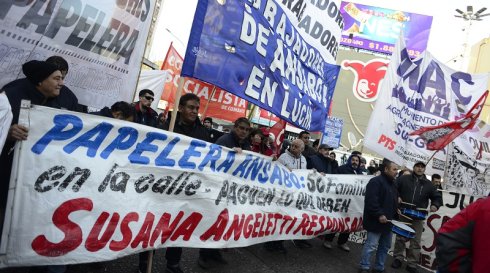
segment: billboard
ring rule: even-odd
[[[344,19],[344,27],[342,32],[341,45],[349,46],[377,52],[391,54],[397,39],[401,31],[403,31],[410,56],[415,57],[425,50],[427,46],[432,20],[432,16],[424,15],[402,11],[382,8],[342,1],[340,11]]]

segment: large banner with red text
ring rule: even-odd
[[[31,265],[80,263],[113,259],[147,249],[175,246],[215,248],[240,247],[267,241],[314,237],[324,233],[355,231],[362,229],[363,200],[369,176],[341,175],[323,176],[313,171],[303,170],[290,171],[284,166],[258,154],[249,152],[237,153],[230,149],[181,135],[133,123],[84,114],[35,106],[20,112],[28,121],[19,121],[29,125],[29,138],[17,145],[9,195],[9,203],[1,249],[0,267]]]

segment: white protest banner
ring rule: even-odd
[[[24,77],[21,71],[21,65],[30,59],[43,60],[52,55],[61,56],[67,60],[70,67],[65,83],[78,97],[80,103],[98,109],[111,105],[118,100],[131,101],[136,83],[147,36],[153,13],[155,2],[151,1],[120,1],[78,0],[66,0],[62,1],[0,1],[0,45],[2,58],[0,58],[0,87],[15,79]]]
[[[18,145],[9,194],[10,201],[4,233],[2,248],[6,250],[0,260],[0,267],[30,265],[79,263],[113,259],[147,249],[177,246],[214,248],[246,246],[267,241],[314,237],[322,233],[358,231],[362,228],[363,202],[368,176],[345,175],[323,176],[313,171],[301,170],[291,172],[284,166],[258,154],[247,152],[239,154],[230,149],[181,135],[133,123],[83,114],[35,106],[29,110],[29,138]]]
[[[155,110],[157,110],[158,103],[163,91],[163,88],[166,82],[167,75],[167,71],[159,70],[142,70],[139,77],[135,94],[134,94],[133,102],[139,101],[139,91],[144,89],[148,89],[154,91],[154,100],[150,106]]]
[[[365,146],[382,156],[386,157],[403,166],[412,167],[417,160],[427,162],[434,152],[426,150],[424,141],[418,136],[407,135],[421,127],[438,125],[448,121],[452,121],[465,114],[481,96],[486,89],[489,76],[488,74],[470,74],[463,72],[454,71],[437,60],[427,51],[414,60],[410,59],[404,40],[400,38],[392,57],[382,84],[375,108],[370,118],[365,138]],[[427,167],[427,173],[444,172],[447,151],[443,150],[436,154]],[[462,137],[466,132],[454,141],[458,144],[467,141]]]

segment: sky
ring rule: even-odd
[[[428,45],[428,49],[435,58],[453,68],[459,70],[466,70],[468,62],[457,58],[455,63],[454,58],[462,54],[466,38],[470,47],[482,39],[490,37],[490,16],[484,17],[484,21],[474,21],[468,32],[468,22],[454,16],[456,13],[455,9],[466,11],[466,5],[472,5],[475,12],[483,7],[489,8],[485,13],[490,12],[490,0],[366,0],[355,0],[354,3],[374,6],[433,16],[433,21]],[[155,31],[153,44],[149,54],[149,59],[154,62],[163,61],[171,41],[180,54],[184,56],[196,6],[197,0],[164,0]]]

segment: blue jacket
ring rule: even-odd
[[[364,229],[370,232],[377,232],[375,233],[388,232],[391,230],[391,223],[383,224],[379,222],[379,216],[385,215],[388,220],[396,219],[397,215],[398,195],[394,180],[382,173],[382,174],[371,179],[366,186],[366,192],[364,202],[363,225]]]

